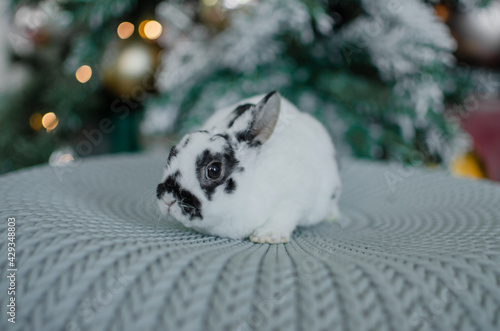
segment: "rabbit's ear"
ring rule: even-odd
[[[257,146],[265,143],[271,136],[278,120],[280,112],[281,97],[278,91],[274,91],[269,93],[253,107],[249,107],[236,118],[236,121],[231,128],[238,142],[247,142],[251,146]]]
[[[252,124],[252,130],[254,131],[255,135],[254,141],[256,141],[262,144],[268,140],[272,134],[277,123],[280,111],[281,96],[278,91],[273,91],[265,96],[256,106],[255,110],[254,121]]]

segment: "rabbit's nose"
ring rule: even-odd
[[[172,200],[165,200],[166,203],[168,207],[170,207],[177,201],[174,199]]]

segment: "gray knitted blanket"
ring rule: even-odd
[[[36,167],[0,177],[0,248],[0,266],[4,276],[0,279],[1,330],[365,330],[500,330],[500,186],[490,183],[456,179],[442,172],[434,172],[361,161],[344,161],[342,171],[344,189],[340,204],[343,216],[339,224],[324,224],[296,230],[290,243],[277,245],[255,244],[247,240],[233,240],[202,235],[176,224],[159,219],[154,196],[164,160],[147,155],[94,158],[64,168]],[[15,230],[15,260],[11,266],[7,253],[8,230]],[[8,321],[10,298],[15,297],[15,325]],[[13,285],[11,273],[15,273],[15,295],[8,294],[8,287]],[[14,218],[15,229],[8,229],[8,218]]]

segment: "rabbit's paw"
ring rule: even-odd
[[[291,234],[290,230],[279,230],[268,226],[264,226],[255,230],[253,234],[249,238],[252,242],[259,243],[267,243],[274,244],[285,243],[289,242]]]

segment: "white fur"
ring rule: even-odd
[[[273,243],[286,242],[297,225],[305,226],[315,224],[326,219],[334,219],[339,217],[338,204],[341,188],[341,183],[333,144],[324,127],[310,115],[301,112],[286,99],[281,98],[281,107],[278,121],[270,138],[262,146],[250,148],[245,142],[236,145],[236,157],[245,171],[232,174],[237,186],[236,191],[231,194],[224,193],[223,186],[218,187],[211,202],[204,195],[196,177],[195,167],[196,157],[207,148],[215,152],[222,148],[225,142],[223,138],[210,142],[208,138],[217,133],[233,133],[241,130],[251,115],[250,112],[243,113],[230,130],[227,129],[228,117],[237,106],[246,103],[258,103],[264,96],[260,95],[242,101],[235,105],[217,111],[206,123],[203,128],[210,131],[211,135],[198,133],[189,135],[181,140],[179,147],[189,136],[190,142],[165,172],[162,181],[177,169],[181,169],[183,175],[179,182],[197,196],[202,203],[203,220],[190,220],[183,216],[176,204],[171,207],[170,214],[184,225],[205,233],[234,238],[243,238],[250,237],[251,241]],[[159,200],[160,210],[167,212],[165,201]]]

